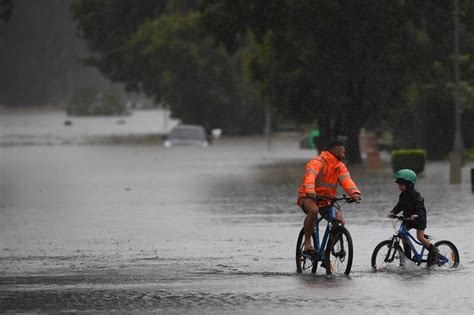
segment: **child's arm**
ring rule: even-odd
[[[417,214],[421,214],[425,212],[426,212],[426,210],[424,204],[424,198],[420,195],[422,194],[417,193],[414,197],[415,197],[415,209]]]
[[[400,204],[400,198],[399,196],[399,200],[398,202],[393,209],[388,215],[388,217],[393,217],[399,213],[403,210]]]

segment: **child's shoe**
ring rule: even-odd
[[[429,251],[427,259],[427,266],[430,267],[438,263],[439,257],[439,251],[432,243],[431,246],[427,249],[429,249]]]
[[[410,260],[412,259],[411,255],[411,251],[410,247],[406,246],[405,248],[404,246],[404,253],[407,259]]]

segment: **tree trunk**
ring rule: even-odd
[[[345,144],[346,150],[346,157],[349,164],[358,164],[362,163],[362,161],[359,142],[359,136],[361,129],[362,128],[356,127],[358,128],[354,127],[354,129],[349,129],[348,131],[346,145]]]
[[[326,117],[322,117],[318,118],[318,125],[320,133],[320,137],[316,139],[316,146],[319,152],[326,150],[328,145],[334,136],[334,132],[330,122]]]
[[[318,120],[318,124],[320,132],[320,136],[317,140],[316,143],[318,151],[321,152],[326,149],[330,142],[338,137],[345,137],[346,157],[349,164],[357,164],[362,163],[359,142],[359,134],[362,127],[351,125],[349,129],[348,126],[341,126],[342,122],[341,120],[336,121],[332,124],[329,119],[323,117]],[[342,131],[344,128],[345,132]]]

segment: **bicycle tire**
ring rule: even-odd
[[[373,270],[375,271],[379,271],[379,266],[377,266],[377,258],[380,250],[384,247],[388,247],[388,250],[397,250],[398,252],[398,259],[397,257],[397,253],[394,253],[394,262],[396,258],[398,267],[400,266],[400,258],[399,256],[403,254],[404,256],[402,249],[396,244],[393,248],[392,245],[393,241],[391,240],[385,240],[381,242],[374,248],[371,259],[371,265]],[[383,254],[383,258],[384,260],[387,253]],[[383,269],[385,269],[385,264]]]
[[[351,270],[353,258],[353,244],[351,235],[347,229],[343,226],[335,226],[331,232],[326,250],[324,259],[326,270],[326,275],[337,274],[342,273],[349,276]],[[347,260],[345,267],[340,267],[341,264]],[[347,243],[347,249],[343,248],[345,243]],[[345,238],[346,242],[343,242]]]
[[[460,261],[460,257],[459,252],[457,248],[452,242],[446,240],[442,240],[435,243],[434,246],[439,250],[441,255],[447,256],[447,253],[442,252],[442,246],[444,245],[448,247],[452,252],[450,253],[449,257],[446,258],[453,262],[449,264],[449,268],[455,268],[459,266]]]
[[[305,270],[304,266],[305,262],[304,260],[302,261],[303,256],[302,255],[302,248],[304,248],[304,227],[303,227],[300,232],[297,240],[296,249],[296,257],[295,255],[296,261],[296,267],[297,273],[301,273]],[[317,261],[316,263],[312,262],[311,271],[312,274],[315,274],[317,270]]]

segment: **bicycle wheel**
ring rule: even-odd
[[[435,242],[434,246],[439,250],[439,255],[438,266],[448,268],[457,268],[460,262],[460,258],[459,253],[455,245],[451,242],[446,240]]]
[[[391,269],[399,268],[402,262],[402,258],[401,255],[404,255],[399,246],[392,247],[392,240],[386,240],[379,243],[375,248],[372,254],[371,260],[371,264],[374,271],[383,271]]]
[[[302,273],[303,271],[311,269],[312,274],[315,274],[317,270],[317,262],[313,263],[313,260],[305,257],[302,254],[302,253],[304,249],[304,228],[302,228],[300,232],[297,240],[296,249],[296,265],[297,273]],[[313,237],[312,235],[312,240],[314,245]]]
[[[341,226],[334,226],[331,232],[326,250],[324,259],[326,270],[326,275],[335,274],[342,274],[349,275],[352,266],[353,254],[353,245],[351,236],[349,232],[345,227]]]

